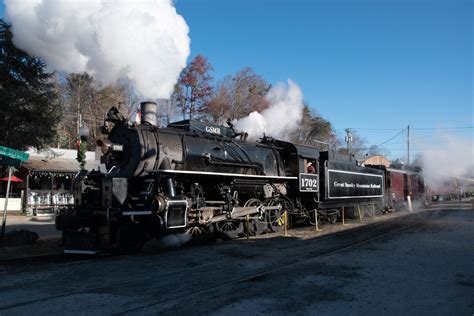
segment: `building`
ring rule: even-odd
[[[378,155],[374,155],[376,156],[372,156],[366,159],[361,162],[361,166],[366,166],[370,165],[375,166],[384,166],[388,169],[391,165],[391,161],[384,157],[385,156]]]
[[[21,181],[15,182],[12,187],[11,192],[11,199],[9,199],[8,210],[12,212],[22,212],[31,215],[50,214],[58,211],[62,207],[74,204],[73,191],[73,180],[75,176],[80,170],[80,166],[76,159],[77,154],[77,150],[51,148],[43,151],[38,151],[31,149],[27,152],[30,156],[28,160],[23,162],[21,166],[15,174]],[[98,160],[94,152],[86,152],[86,169],[90,170],[94,169],[98,170],[100,166]],[[0,196],[6,192],[6,186],[2,185],[0,192]]]

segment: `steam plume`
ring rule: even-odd
[[[187,233],[181,233],[183,234],[178,234],[166,235],[162,236],[159,240],[160,246],[162,248],[177,248],[183,245],[191,240],[192,236],[191,234]]]
[[[264,133],[275,138],[284,139],[288,139],[292,131],[296,130],[300,123],[302,118],[304,106],[302,93],[298,85],[291,80],[288,80],[288,86],[280,82],[268,92],[267,99],[270,103],[270,107],[260,113],[255,111],[251,113],[246,117],[236,121],[235,125],[239,130],[247,132],[252,140],[263,136]]]
[[[42,58],[48,66],[63,72],[88,72],[103,84],[112,84],[118,79],[127,78],[134,82],[139,93],[146,98],[168,98],[181,71],[186,65],[186,60],[190,52],[189,28],[184,20],[176,11],[171,0],[85,0],[75,1],[53,0],[4,0],[6,7],[6,16],[12,27],[15,45],[31,54]]]
[[[423,163],[423,171],[427,184],[433,187],[437,187],[450,177],[474,178],[474,150],[472,140],[465,139],[439,131],[436,136],[437,142],[437,146],[435,147],[424,144],[419,144],[422,149]]]

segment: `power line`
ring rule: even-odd
[[[371,134],[393,134],[394,131],[399,131],[400,129],[399,127],[398,129],[390,130],[372,130],[368,131],[364,130],[364,131],[359,130],[351,129],[350,130],[354,131],[362,135]]]
[[[409,129],[413,130],[447,130],[468,129],[473,129],[474,127],[474,126],[460,126],[456,127],[428,127],[412,128]],[[363,127],[359,128],[355,127],[351,127],[348,129],[359,131],[396,131],[401,129],[399,128],[367,128]],[[335,131],[343,131],[346,129],[335,129]]]
[[[380,132],[388,132],[397,131],[400,129],[398,128],[358,128],[350,127],[352,128],[339,129],[335,129],[336,132],[340,131],[344,131],[347,129],[351,130],[362,131],[367,132],[365,131]]]
[[[427,128],[412,128],[410,129],[420,131],[423,130],[452,130],[469,129],[473,129],[474,127],[474,126],[465,126],[461,127],[447,127],[445,128],[441,127],[431,128],[433,127]]]
[[[406,131],[408,129],[404,129],[402,130],[398,133],[392,137],[383,142],[376,146],[379,147],[384,144],[388,142],[397,137]]]

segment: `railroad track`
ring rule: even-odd
[[[92,287],[88,286],[84,288],[52,295],[46,295],[9,304],[0,304],[0,311],[11,311],[64,298],[90,293],[105,293],[110,292],[122,294],[131,293],[138,289],[141,293],[154,293],[159,292],[159,298],[148,303],[135,305],[126,310],[116,311],[118,315],[152,308],[173,302],[229,287],[281,272],[318,259],[359,246],[366,243],[395,234],[401,231],[424,223],[429,220],[443,215],[447,211],[437,210],[427,212],[419,213],[382,222],[375,223],[330,235],[321,236],[316,239],[302,240],[296,242],[290,242],[285,245],[271,248],[266,251],[231,258],[225,257],[219,260],[177,269],[172,269],[154,274],[149,271],[133,274],[132,278],[115,282],[110,282],[104,285]],[[264,258],[268,259],[274,257],[278,262],[277,266],[251,268],[244,276],[236,277],[239,266],[246,263],[249,267],[258,260]],[[170,276],[176,276],[180,279],[189,281],[188,291],[177,289],[175,280],[161,282]],[[215,270],[219,270],[221,274],[228,275],[229,279],[217,281],[208,273]],[[85,264],[92,260],[78,262],[81,264]],[[282,253],[286,253],[284,257],[279,257]],[[244,250],[246,245],[239,245]],[[187,252],[190,249],[182,249]],[[159,289],[156,284],[160,284]],[[70,264],[78,264],[74,262]]]
[[[126,256],[112,255],[108,254],[102,255],[85,255],[75,254],[53,253],[48,253],[46,254],[32,255],[23,257],[0,260],[0,267],[12,267],[19,268],[23,267],[27,268],[31,266],[49,265],[53,263],[58,266],[85,264],[99,260],[115,260]],[[335,235],[343,235],[353,233],[361,229],[367,229],[370,227],[375,227],[380,225],[384,225],[385,221],[390,221],[400,217],[413,215],[417,213],[402,213],[397,215],[397,217],[388,218],[383,222],[365,222],[363,225],[335,232],[330,232],[324,235],[318,236],[318,238],[328,238]],[[253,236],[249,238],[256,239],[266,239],[281,236],[281,233],[271,233],[267,235]],[[150,253],[145,254],[141,253],[132,255],[136,257],[141,256],[148,256]],[[206,244],[206,241],[197,241],[195,244],[199,245]],[[298,227],[294,230],[289,230],[294,232],[298,231]],[[350,222],[350,220],[346,220],[346,222]]]
[[[299,265],[306,264],[312,261],[355,248],[361,245],[395,234],[399,232],[425,223],[431,219],[422,219],[414,222],[400,225],[396,225],[388,231],[378,233],[374,236],[361,239],[357,241],[343,246],[341,245],[321,252],[315,251],[310,251],[307,255],[302,258],[301,257],[283,265],[258,273],[250,274],[250,275],[214,285],[205,287],[185,294],[181,293],[179,295],[147,304],[125,310],[114,314],[115,315],[121,315],[128,314],[155,307],[164,304],[168,304],[182,300],[192,301],[193,297],[216,291],[242,283],[249,282],[282,272],[289,269],[295,268]],[[374,228],[386,230],[387,222],[374,224],[370,227],[364,226],[354,230],[340,232],[336,234],[340,237],[346,235],[353,234],[357,231],[358,233],[372,231],[372,233]],[[434,211],[434,213],[440,214],[446,212]],[[326,236],[330,238],[331,234]],[[300,248],[295,251],[299,252]]]
[[[77,264],[86,263],[98,260],[96,259],[104,260],[117,258],[117,255],[98,255],[94,256],[86,255],[80,255],[57,253],[50,253],[48,254],[43,254],[26,256],[18,258],[13,258],[0,260],[0,267],[27,267],[31,265],[35,266],[40,265],[50,264],[53,262],[60,265],[67,264]],[[423,212],[438,209],[446,209],[447,207],[454,208],[472,208],[474,201],[472,202],[449,202],[433,204],[427,209],[426,209],[412,213],[405,212],[397,214],[397,217],[386,218],[385,221],[390,221],[400,217],[413,215],[419,212]],[[329,232],[330,235],[337,234],[345,234],[359,229],[362,227],[351,227],[350,229],[334,232]],[[372,227],[375,225],[383,224],[383,222],[366,222],[362,225]],[[268,238],[266,234],[259,236],[252,236],[251,239],[257,239]],[[281,233],[270,233],[268,237],[272,238],[279,235]],[[324,238],[327,236],[325,235],[317,237],[320,238]],[[291,235],[291,231],[297,231],[297,229],[289,231]],[[134,256],[139,256],[144,254],[137,254]],[[346,220],[346,222],[350,222],[350,220]],[[196,242],[199,244],[204,242]]]

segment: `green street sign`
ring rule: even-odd
[[[11,166],[15,167],[15,168],[19,169],[21,165],[21,160],[12,158],[9,157],[4,155],[0,155],[0,165]]]
[[[13,159],[17,159],[21,161],[25,161],[28,160],[29,156],[29,154],[21,151],[6,147],[2,146],[0,146],[0,155],[2,155]]]

